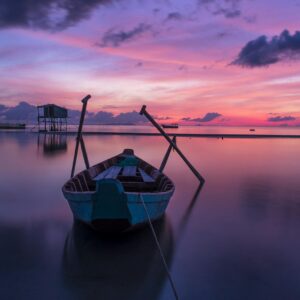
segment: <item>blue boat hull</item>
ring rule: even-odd
[[[121,184],[118,180],[106,179],[97,183],[97,190],[93,193],[87,192],[79,193],[68,193],[64,192],[65,198],[67,199],[75,219],[79,220],[90,225],[95,229],[101,231],[125,231],[144,224],[149,221],[141,198],[142,197],[151,220],[155,220],[162,217],[168,205],[170,199],[175,189],[166,192],[152,193],[136,193],[125,192]]]
[[[67,200],[75,218],[90,225],[94,228],[103,231],[124,231],[148,222],[148,215],[152,221],[162,217],[173,194],[175,189],[173,182],[165,175],[157,169],[135,155],[132,149],[125,149],[122,153],[87,169],[79,173],[66,182],[62,189],[64,195]]]

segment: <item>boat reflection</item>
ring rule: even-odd
[[[67,135],[63,134],[47,133],[42,133],[44,134],[39,133],[38,136],[38,140],[37,142],[39,151],[41,149],[42,149],[43,155],[47,157],[50,157],[67,152]]]
[[[181,233],[182,232],[183,232],[187,224],[194,207],[196,204],[199,198],[198,198],[203,187],[205,183],[203,182],[201,182],[197,187],[188,205],[188,206],[183,215],[180,222],[179,229],[180,234],[178,232],[178,237]],[[177,240],[176,238],[176,242],[177,244]]]
[[[63,267],[65,283],[69,290],[74,294],[74,299],[147,299],[151,300],[158,299],[161,290],[167,277],[158,251],[149,227],[126,234],[120,235],[114,237],[102,236],[79,221],[74,221],[72,229],[68,235],[65,242],[63,261]],[[172,228],[166,216],[153,224],[166,259],[169,266],[173,255],[173,239]]]

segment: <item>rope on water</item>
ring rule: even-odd
[[[176,300],[179,300],[179,297],[174,283],[169,270],[168,267],[167,263],[161,248],[156,234],[153,226],[151,220],[150,216],[143,198],[141,194],[140,193],[138,194],[140,198],[147,216],[148,222],[154,238],[155,242],[160,254],[163,264],[169,280]]]

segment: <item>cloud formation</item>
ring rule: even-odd
[[[145,123],[147,122],[146,118],[142,116],[136,111],[121,113],[114,116],[112,112],[100,111],[96,113],[87,112],[85,122],[87,124],[132,124]],[[36,123],[37,119],[37,110],[36,106],[35,106],[23,101],[14,107],[7,107],[3,105],[0,105],[0,117],[2,121],[9,121],[31,123],[31,124]],[[78,110],[72,110],[68,109],[69,124],[78,124],[80,118],[81,112]]]
[[[236,18],[242,15],[240,8],[239,10],[239,4],[242,0],[198,0],[199,5],[204,5],[208,11],[212,13],[214,15],[222,15],[226,18]]]
[[[13,107],[7,107],[3,110],[1,114],[3,119],[4,118],[8,121],[15,121],[15,120],[19,121],[23,121],[36,120],[37,118],[37,110],[36,106],[31,105],[26,102],[22,101],[17,106]]]
[[[181,13],[177,12],[172,12],[168,14],[165,20],[166,21],[173,21],[171,20],[179,21],[183,19],[183,17]]]
[[[101,42],[97,44],[98,46],[103,47],[110,47],[108,46],[115,47],[119,47],[122,43],[127,42],[139,36],[140,36],[151,29],[151,26],[147,24],[141,23],[129,31],[123,31],[115,32],[114,29],[110,29],[110,30],[106,32],[102,38]]]
[[[88,18],[93,10],[102,4],[108,4],[116,1],[112,0],[91,0],[87,1],[79,0],[40,0],[36,1],[28,0],[1,0],[0,5],[0,28],[18,27],[40,29],[55,31],[63,30],[75,24],[84,19]]]
[[[216,112],[210,112],[208,113],[202,118],[189,118],[191,117],[182,118],[183,121],[187,121],[200,122],[209,122],[223,115]]]
[[[238,65],[246,67],[258,67],[267,66],[278,62],[287,59],[299,59],[300,55],[300,32],[296,31],[292,36],[288,30],[284,30],[279,36],[273,36],[269,42],[267,38],[264,34],[256,39],[249,42],[244,46],[238,55],[237,59],[232,62],[232,64]]]
[[[2,111],[3,112],[5,109],[6,111],[6,106],[1,104],[0,105],[0,115]]]
[[[275,117],[271,117],[266,120],[269,122],[277,122],[292,121],[296,120],[296,118],[291,116],[277,116]]]

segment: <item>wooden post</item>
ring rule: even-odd
[[[173,148],[171,144],[170,144],[164,157],[162,161],[161,165],[159,169],[160,172],[163,172],[164,169],[170,154],[172,149]],[[176,136],[174,136],[172,140],[176,145]]]
[[[188,160],[177,146],[158,124],[146,110],[146,105],[143,105],[141,110],[140,113],[140,114],[145,116],[152,124],[153,126],[157,128],[157,129],[164,137],[169,143],[176,151],[178,154],[188,166],[190,169],[199,180],[199,181],[204,183],[206,181]]]
[[[81,135],[80,140],[81,148],[85,164],[87,170],[90,167],[88,158],[86,150],[84,141],[82,136]]]
[[[75,150],[74,155],[72,167],[71,174],[71,179],[74,175],[75,169],[77,159],[79,143],[81,139],[82,129],[84,121],[86,110],[88,100],[92,97],[89,95],[86,96],[86,97],[81,100],[83,104],[81,114],[79,126],[77,134]]]

